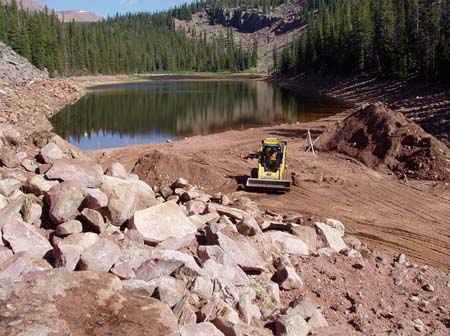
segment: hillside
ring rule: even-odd
[[[95,22],[103,20],[104,18],[92,12],[80,10],[64,10],[62,11],[57,11],[58,16],[62,21],[69,22],[75,20],[73,21],[80,22]]]
[[[188,20],[175,19],[175,25],[178,30],[184,31],[190,36],[202,36],[206,34],[207,39],[212,40],[230,34],[230,28],[234,39],[235,43],[249,50],[254,50],[256,45],[258,56],[258,64],[257,71],[261,73],[266,73],[272,70],[273,66],[273,53],[275,49],[280,53],[284,46],[289,45],[299,34],[306,27],[300,17],[303,12],[303,0],[293,0],[271,8],[269,12],[265,13],[261,8],[231,7],[224,8],[220,7],[215,9],[208,7],[192,15],[192,19]]]

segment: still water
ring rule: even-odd
[[[95,87],[74,105],[63,110],[51,119],[56,132],[66,140],[84,150],[118,147],[136,144],[158,143],[168,140],[175,140],[194,135],[214,133],[227,130],[240,130],[252,127],[265,126],[289,122],[310,121],[342,111],[345,107],[341,104],[324,99],[301,97],[287,90],[281,89],[265,82],[250,81],[153,81],[142,83],[132,83]]]

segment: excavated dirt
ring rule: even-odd
[[[450,187],[448,183],[410,180],[400,180],[391,173],[377,172],[357,160],[342,154],[321,152],[316,156],[305,152],[307,132],[309,128],[314,138],[321,134],[326,127],[344,119],[347,113],[314,122],[227,132],[205,136],[197,136],[173,143],[134,146],[89,153],[105,167],[118,160],[152,186],[173,181],[173,177],[182,176],[209,190],[227,192],[235,192],[250,174],[251,169],[256,167],[260,140],[269,137],[276,137],[288,141],[288,167],[295,186],[289,193],[278,194],[243,192],[262,208],[282,213],[299,212],[307,217],[322,218],[336,218],[343,221],[349,233],[376,248],[405,252],[416,260],[446,270],[450,270]],[[159,159],[168,165],[161,166],[155,162]]]
[[[426,132],[418,125],[410,121],[401,113],[392,111],[381,103],[377,103],[360,109],[346,118],[341,122],[327,128],[317,143],[318,148],[325,151],[342,153],[359,160],[369,167],[382,172],[392,172],[400,178],[405,177],[419,179],[439,181],[450,181],[450,149],[445,145]]]

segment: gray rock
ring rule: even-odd
[[[219,330],[211,323],[207,322],[197,324],[180,326],[180,330],[181,336],[224,336],[224,334]]]
[[[2,229],[3,235],[3,239],[8,242],[15,254],[17,252],[26,251],[35,259],[42,259],[48,252],[52,250],[52,247],[47,239],[41,234],[37,228],[20,220],[15,220],[6,224]]]
[[[352,249],[358,251],[361,249],[361,245],[362,245],[360,240],[353,236],[346,236],[343,238],[346,245]]]
[[[0,279],[0,302],[8,300],[11,296],[13,292],[14,289],[12,281],[11,281],[7,279]]]
[[[176,179],[178,180],[174,182],[172,186],[174,188],[184,188],[188,186],[189,184],[188,180],[185,179],[180,177],[180,178]]]
[[[113,163],[110,167],[109,166],[105,172],[105,175],[115,177],[124,179],[128,179],[129,177],[129,175],[125,168],[122,164],[118,163]]]
[[[65,236],[78,233],[81,233],[83,229],[82,224],[82,223],[77,220],[73,220],[64,223],[57,226],[56,231],[56,235],[61,236]]]
[[[112,224],[116,226],[121,226],[134,215],[136,211],[142,210],[150,207],[156,204],[155,196],[153,191],[145,182],[133,180],[125,180],[115,177],[105,176],[105,179],[101,189],[107,196],[109,200],[107,208],[108,210],[108,216]]]
[[[120,255],[120,248],[114,243],[110,240],[105,238],[100,238],[97,242],[85,249],[81,255],[79,265],[80,270],[102,270],[108,272],[112,267],[119,259]]]
[[[129,228],[138,230],[143,236],[146,243],[151,244],[157,244],[171,237],[179,237],[195,233],[197,229],[194,224],[191,223],[181,209],[175,203],[168,202],[136,212],[130,221]]]
[[[161,250],[178,250],[190,246],[196,242],[196,239],[195,234],[191,233],[181,237],[170,237],[157,245],[157,248]]]
[[[315,225],[318,235],[322,240],[325,245],[324,247],[328,247],[336,252],[340,252],[341,250],[346,248],[346,245],[342,237],[341,231],[331,227],[323,223],[315,223]]]
[[[288,314],[300,314],[304,319],[308,319],[312,317],[316,312],[318,309],[317,310],[317,305],[310,299],[306,297],[300,297],[299,299],[295,300],[293,304],[288,308],[287,313]]]
[[[173,260],[165,260],[151,259],[146,261],[140,266],[135,270],[136,278],[141,280],[148,281],[159,278],[163,276],[168,276],[183,266],[185,264],[181,261]]]
[[[306,256],[309,255],[309,249],[307,245],[300,239],[286,232],[274,231],[264,232],[265,240],[267,242],[266,246],[270,248],[270,251],[277,251],[282,254],[298,255],[302,255]]]
[[[345,233],[345,227],[343,223],[338,220],[332,219],[325,219],[324,223],[329,226],[335,229],[340,232],[341,237],[344,237]]]
[[[402,253],[398,255],[396,259],[396,262],[399,262],[397,263],[402,264],[406,262],[406,255]]]
[[[210,211],[214,211],[220,214],[220,215],[224,215],[236,221],[241,221],[248,215],[245,211],[238,209],[221,205],[215,203],[211,203],[207,206]]]
[[[79,233],[77,234],[73,234],[57,242],[54,247],[53,253],[55,260],[55,266],[64,268],[70,271],[74,271],[80,259],[82,253],[88,248],[96,243],[99,239],[98,235],[94,233]]]
[[[45,177],[44,175],[36,175],[29,179],[27,183],[26,188],[29,192],[34,194],[38,196],[42,195],[46,193],[52,188],[59,184],[59,182],[57,181],[48,181]]]
[[[160,190],[159,190],[162,197],[167,200],[169,196],[170,197],[173,193],[173,189],[168,186],[161,186]]]
[[[27,170],[28,171],[34,173],[38,170],[39,165],[38,164],[35,160],[27,159],[26,159],[21,162],[21,166]]]
[[[135,272],[129,263],[117,261],[115,264],[112,268],[110,272],[118,277],[122,280],[128,280],[136,278]]]
[[[88,188],[86,191],[86,197],[83,203],[83,207],[95,210],[99,210],[108,206],[108,198],[106,194],[99,189],[94,189]]]
[[[5,148],[0,148],[0,160],[3,166],[11,169],[16,168],[20,165],[20,161],[17,157],[16,152],[8,148],[4,147]]]
[[[190,290],[190,292],[196,294],[201,298],[206,300],[210,299],[213,293],[214,287],[213,282],[212,282],[210,277],[208,276],[200,276],[196,278]]]
[[[205,261],[202,268],[205,274],[206,274],[212,279],[217,280],[224,284],[232,284],[238,286],[243,286],[248,284],[249,280],[246,274],[235,264],[231,265],[227,265],[221,264],[211,259]]]
[[[135,280],[126,280],[122,281],[123,286],[123,290],[137,296],[144,298],[149,298],[152,296],[156,289],[156,285],[146,281],[142,280],[138,280],[134,279]]]
[[[8,201],[7,198],[2,195],[0,195],[0,210],[4,208],[8,205]]]
[[[168,276],[164,276],[157,279],[152,280],[150,283],[156,287],[157,295],[161,302],[166,303],[170,307],[174,307],[184,296],[186,294],[186,290],[184,282]]]
[[[286,290],[291,290],[300,288],[303,286],[303,282],[292,265],[287,255],[278,258],[275,262],[275,266],[277,270],[276,275],[277,282],[280,284],[280,287]]]
[[[40,221],[42,214],[42,208],[41,201],[38,199],[30,199],[28,196],[27,200],[24,205],[22,210],[23,216],[24,221],[29,224],[35,224],[40,223]]]
[[[0,280],[6,280],[14,282],[25,272],[26,268],[30,266],[31,262],[31,257],[29,253],[25,252],[18,252],[18,253],[7,258],[7,259],[0,263]]]
[[[262,233],[262,231],[254,217],[247,217],[237,224],[237,230],[242,234],[246,236],[254,236]]]
[[[297,226],[292,228],[293,233],[296,237],[300,239],[307,245],[310,252],[315,252],[317,249],[317,234],[315,229],[311,227],[307,226]]]
[[[0,210],[0,229],[8,223],[15,220],[22,220],[22,217],[20,213],[25,201],[25,197],[23,196],[15,200],[10,200],[6,206],[1,209]]]
[[[59,224],[75,218],[78,214],[78,210],[84,199],[86,194],[84,186],[80,183],[68,181],[70,182],[64,182],[52,188],[46,195],[46,200],[50,208],[49,213],[50,218],[55,224]]]
[[[310,319],[309,318],[308,323],[312,330],[319,328],[324,328],[329,327],[329,324],[321,312],[317,309],[312,315]]]
[[[240,295],[238,305],[239,311],[241,318],[246,324],[250,324],[254,321],[261,321],[261,312],[258,306],[251,302],[256,299],[256,293],[245,293]]]
[[[50,142],[40,150],[40,157],[43,161],[44,163],[51,164],[58,160],[61,160],[63,157],[63,153],[61,149],[54,143]]]
[[[83,161],[75,159],[63,159],[61,160],[57,160],[53,165],[46,173],[46,177],[51,180],[74,181],[81,183],[90,188],[97,188],[101,186],[104,180],[103,177],[103,172],[100,166]]]
[[[97,211],[92,209],[85,208],[81,213],[82,217],[92,230],[93,232],[98,233],[103,233],[106,229],[107,226],[104,220],[102,215]]]
[[[1,124],[0,125],[0,144],[3,145],[14,145],[19,143],[21,134],[12,126],[13,125],[3,123]],[[0,46],[4,51],[4,44],[0,42]]]
[[[13,255],[13,254],[12,250],[9,249],[2,245],[1,247],[0,245],[0,265],[7,259],[11,256]],[[0,231],[0,240],[1,238],[1,229]]]
[[[218,241],[219,246],[231,257],[231,259],[245,271],[258,271],[262,272],[267,270],[265,261],[261,257],[254,245],[252,245],[252,242],[248,240],[242,240],[232,239],[221,232],[217,233]]]
[[[11,196],[15,191],[19,190],[22,186],[22,182],[16,179],[12,178],[5,178],[7,179],[0,180],[0,195],[7,197]]]
[[[291,315],[283,315],[279,316],[276,322],[276,336],[307,336],[311,330],[311,328],[305,320],[300,314],[293,314]]]

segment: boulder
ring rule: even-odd
[[[97,242],[99,239],[98,235],[94,233],[79,233],[77,234],[73,234],[57,242],[54,247],[53,253],[55,261],[55,266],[64,268],[70,271],[74,271],[80,259],[81,254],[88,248]]]
[[[239,232],[240,233],[246,236],[252,236],[263,233],[255,218],[251,217],[247,217],[237,224],[237,228]]]
[[[1,246],[0,247],[0,265],[7,259],[11,256],[13,255],[13,253],[10,249],[3,246],[3,245]],[[0,240],[1,238],[1,229],[0,231]]]
[[[103,182],[103,172],[100,166],[83,161],[75,159],[64,159],[60,160],[57,160],[49,170],[45,174],[47,178],[51,180],[74,181],[81,183],[90,188],[97,188],[101,186]]]
[[[276,325],[276,336],[307,336],[311,330],[311,328],[305,320],[300,314],[293,314],[291,315],[281,315],[277,318]]]
[[[34,160],[28,159],[26,159],[21,162],[21,166],[28,171],[34,173],[36,173],[39,167],[38,163]]]
[[[291,290],[300,288],[303,286],[303,282],[290,261],[288,256],[284,254],[284,256],[277,258],[275,262],[275,267],[277,271],[275,276],[277,281],[280,285],[280,287],[286,290]]]
[[[321,312],[317,309],[312,315],[308,321],[308,323],[311,328],[311,329],[324,328],[329,327],[329,324]]]
[[[241,336],[242,334],[242,330],[241,330],[239,322],[233,322],[221,316],[215,318],[212,322],[218,330],[219,330],[226,336]]]
[[[7,198],[2,195],[0,195],[0,210],[6,207],[8,203],[8,202]]]
[[[2,123],[1,125],[0,123],[0,144],[3,145],[14,145],[19,143],[21,135],[14,127],[8,124],[6,124]]]
[[[68,182],[64,182],[53,187],[46,195],[46,200],[50,208],[49,213],[50,219],[56,224],[62,223],[74,218],[78,215],[78,209],[82,203],[86,195],[85,188],[81,183],[70,181]]]
[[[17,219],[6,224],[2,229],[3,235],[3,239],[8,242],[15,254],[24,250],[29,253],[32,258],[37,259],[43,258],[48,252],[52,250],[52,247],[46,237],[41,234],[37,228]]]
[[[330,248],[336,252],[339,252],[347,247],[343,239],[340,231],[327,225],[323,223],[315,223],[316,230],[319,237],[322,241],[326,247]]]
[[[251,324],[254,321],[261,321],[261,312],[258,306],[251,302],[256,299],[256,292],[250,293],[248,292],[240,295],[238,304],[239,312],[241,316],[242,321],[247,324]]]
[[[332,219],[325,219],[324,222],[327,225],[339,231],[341,237],[344,237],[345,233],[345,227],[343,223],[338,220]]]
[[[0,280],[8,280],[14,283],[25,271],[30,266],[31,262],[31,257],[29,253],[25,252],[18,252],[17,254],[9,256],[6,260],[0,262]]]
[[[0,180],[0,195],[7,197],[11,196],[15,191],[19,190],[22,186],[22,182],[16,179],[12,178],[5,178],[7,179]]]
[[[223,285],[232,284],[238,286],[243,286],[248,284],[249,280],[246,274],[236,265],[227,265],[221,264],[211,259],[205,261],[202,268],[205,274],[206,274],[212,279],[220,281]]]
[[[22,210],[23,216],[24,221],[29,224],[35,224],[36,226],[40,226],[40,221],[42,214],[42,207],[41,203],[39,199],[36,199],[38,200],[25,202],[24,206]],[[30,195],[34,197],[36,196],[32,195]]]
[[[266,247],[270,247],[270,251],[277,251],[283,254],[297,255],[301,255],[305,256],[309,255],[309,249],[307,245],[300,239],[286,232],[274,231],[264,232],[265,240],[267,243]]]
[[[135,280],[126,280],[122,281],[123,288],[123,292],[124,291],[143,298],[149,298],[152,296],[156,289],[156,285],[146,281],[142,280],[138,280],[134,279]]]
[[[159,278],[163,276],[168,276],[183,266],[183,262],[175,260],[165,260],[151,259],[146,261],[140,266],[135,270],[136,278],[141,280],[148,281]]]
[[[128,280],[136,278],[135,272],[129,263],[117,261],[115,264],[112,268],[110,272],[118,277],[122,280]]]
[[[108,206],[108,198],[106,194],[99,189],[94,189],[88,188],[86,191],[86,197],[84,201],[82,206],[83,208],[87,208],[95,210],[99,210]]]
[[[210,277],[205,275],[206,276],[202,276],[196,277],[194,282],[190,290],[191,293],[196,294],[201,298],[207,300],[209,300],[212,296],[214,288],[213,282],[212,282]]]
[[[105,175],[115,177],[124,179],[128,179],[129,177],[129,175],[125,168],[122,164],[118,163],[113,163],[110,167],[109,166],[105,172]]]
[[[310,252],[315,252],[317,249],[317,234],[315,229],[311,227],[307,226],[296,226],[292,228],[292,229],[294,236],[295,236],[303,241],[307,246]]]
[[[162,197],[167,200],[169,196],[170,197],[173,193],[173,189],[168,186],[161,186],[159,191]]]
[[[107,205],[108,215],[112,225],[121,226],[134,215],[136,211],[142,210],[150,207],[156,204],[155,196],[153,191],[145,182],[133,180],[125,180],[115,177],[105,176],[104,182],[100,190],[105,193],[109,200]]]
[[[208,208],[210,211],[214,211],[220,214],[220,215],[224,215],[236,221],[241,221],[248,215],[245,211],[238,209],[214,203],[209,203]]]
[[[23,196],[17,199],[13,200],[10,200],[6,206],[1,209],[0,210],[0,229],[6,225],[8,223],[15,220],[22,220],[22,217],[20,213],[25,201],[25,197]]]
[[[181,209],[175,204],[171,202],[167,202],[144,210],[137,211],[131,219],[128,227],[138,230],[142,234],[147,244],[157,244],[171,237],[179,237],[195,233],[197,229],[195,225],[191,223]]]
[[[195,234],[191,233],[181,237],[170,237],[157,245],[157,248],[161,250],[178,250],[190,246],[196,242],[196,239]]]
[[[244,240],[232,239],[224,234],[218,231],[217,236],[219,246],[224,250],[231,259],[245,271],[251,271],[262,272],[267,270],[265,261],[261,257],[257,250],[250,240]]]
[[[291,304],[291,307],[288,308],[287,313],[288,314],[300,314],[306,321],[306,319],[310,319],[317,311],[317,306],[312,300],[307,297],[300,297]]]
[[[0,161],[3,166],[11,169],[19,167],[20,163],[20,161],[17,156],[15,151],[5,147],[1,148],[0,149]]]
[[[57,181],[50,181],[46,179],[44,175],[36,175],[31,178],[28,181],[25,187],[27,191],[34,194],[38,196],[42,195],[48,192],[50,189],[59,184],[59,182]]]
[[[162,303],[166,303],[169,307],[173,307],[183,298],[186,293],[186,290],[184,282],[168,276],[164,276],[153,280],[150,283],[155,286],[156,290],[156,295]]]
[[[219,330],[211,323],[207,322],[197,324],[180,326],[180,330],[181,336],[224,336],[224,334]]]
[[[63,157],[63,153],[61,149],[53,142],[50,142],[40,150],[40,157],[44,163],[49,164],[51,164],[58,160],[61,160]]]
[[[180,177],[180,178],[176,179],[178,180],[174,182],[172,186],[174,189],[177,188],[184,188],[188,186],[189,184],[188,180],[185,179]]]
[[[61,236],[65,236],[73,234],[80,233],[83,231],[82,223],[77,220],[73,220],[66,222],[57,226],[56,231],[56,235]]]
[[[81,212],[81,216],[92,230],[93,232],[98,233],[103,233],[106,229],[107,226],[104,220],[102,215],[97,211],[92,209],[86,208]]]
[[[81,255],[79,265],[80,270],[102,270],[108,272],[112,267],[119,259],[120,255],[120,247],[110,240],[105,238],[100,238],[97,242],[85,249]]]
[[[24,282],[15,286],[14,291],[17,295],[11,296],[7,303],[0,306],[0,316],[10,316],[0,319],[0,329],[4,335],[134,335],[150,334],[157,336],[179,336],[177,319],[168,306],[152,298],[141,298],[122,290],[122,282],[114,275],[99,271],[77,272],[68,272],[64,270],[54,270],[27,275]],[[20,323],[11,323],[11,321],[20,321]],[[14,307],[13,311],[7,307]]]

